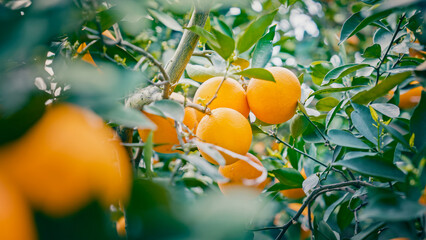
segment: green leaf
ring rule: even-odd
[[[374,103],[369,105],[371,106],[371,107],[383,114],[389,117],[394,118],[398,117],[400,113],[400,111],[399,107],[393,104],[387,103]]]
[[[316,228],[314,232],[315,234],[315,239],[322,240],[338,240],[335,234],[331,228],[328,224],[321,220],[318,224],[317,230]]]
[[[376,145],[377,143],[377,127],[373,125],[377,125],[377,124],[373,119],[368,108],[362,105],[357,105],[359,104],[352,103],[354,110],[351,114],[351,119],[354,126],[362,135],[372,143]]]
[[[269,61],[272,55],[273,44],[272,43],[273,37],[274,39],[276,25],[275,25],[270,28],[269,27],[269,32],[262,37],[258,42],[255,47],[253,54],[252,61],[252,67],[255,68],[264,68]]]
[[[380,82],[375,86],[369,90],[365,90],[356,94],[356,95],[352,97],[352,101],[359,104],[366,104],[376,99],[385,95],[396,86],[401,83],[406,79],[411,76],[412,72],[411,71],[407,71],[405,72],[399,73],[388,77]]]
[[[150,113],[162,116],[171,118],[179,122],[182,122],[184,117],[184,109],[182,105],[172,100],[166,99],[162,99],[164,100],[159,100],[152,103],[146,106],[144,106],[144,110]]]
[[[343,166],[358,172],[369,176],[378,177],[387,180],[394,180],[404,182],[405,178],[405,174],[400,170],[391,162],[379,157],[373,156],[363,156],[365,157],[353,158],[346,160],[344,160],[334,163],[334,165],[339,166]]]
[[[309,125],[309,121],[304,116],[300,115],[297,115],[293,117],[290,124],[290,129],[291,135],[295,138],[299,137],[307,128]]]
[[[240,54],[250,49],[262,36],[267,28],[272,22],[278,10],[278,9],[270,13],[266,14],[255,20],[246,28],[242,35],[238,38],[237,45],[237,49]]]
[[[354,151],[350,151],[352,152],[347,152],[344,157],[343,160],[345,160],[353,158],[357,158],[365,156],[376,156],[377,154],[378,153],[370,152],[364,152]]]
[[[214,50],[220,47],[214,35],[205,29],[196,25],[188,28],[185,28],[195,33],[201,37],[205,38],[209,44],[209,46],[213,48],[213,50]]]
[[[181,25],[173,18],[167,14],[162,12],[158,12],[158,11],[152,9],[148,9],[148,11],[152,16],[158,20],[163,24],[169,28],[173,30],[183,32],[183,29]]]
[[[326,88],[320,89],[312,93],[310,96],[320,95],[321,94],[332,93],[339,92],[343,92],[358,88],[362,87],[364,86],[350,86],[350,87],[332,88]]]
[[[364,220],[367,219],[371,219],[381,221],[406,221],[414,219],[423,215],[426,211],[426,206],[421,205],[417,202],[402,196],[394,191],[394,190],[382,188],[368,188],[368,195],[369,203],[364,210],[360,213],[360,219]]]
[[[339,104],[339,100],[333,97],[326,97],[319,100],[316,105],[316,109],[319,111],[329,111],[335,107],[335,106]]]
[[[216,20],[218,24],[219,25],[221,30],[228,36],[231,38],[234,38],[232,30],[226,23],[221,20],[217,18],[216,19]]]
[[[365,27],[374,22],[378,20],[382,19],[395,12],[395,9],[389,8],[391,9],[387,9],[377,12],[373,12],[369,11],[363,12],[358,12],[352,15],[351,17],[346,20],[342,27],[341,33],[340,36],[340,41],[339,45],[341,43],[350,37],[357,33]]]
[[[326,210],[324,213],[323,219],[326,223],[327,222],[332,213],[337,207],[338,206],[345,200],[346,200],[349,194],[350,193],[347,193],[341,197],[330,205]]]
[[[189,155],[181,154],[180,157],[193,165],[202,173],[210,177],[215,181],[226,181],[227,179],[220,174],[215,167],[204,159],[198,156],[194,155]]]
[[[385,128],[387,132],[391,134],[392,137],[409,149],[411,148],[408,142],[403,136],[402,134],[397,131],[397,130],[392,127],[388,125],[382,124],[383,128]]]
[[[420,153],[426,146],[426,127],[424,126],[424,122],[426,118],[426,92],[422,90],[422,94],[420,102],[414,111],[414,112],[411,118],[410,127],[410,131],[415,134],[414,144]]]
[[[153,131],[150,131],[150,132],[147,139],[144,143],[143,152],[143,161],[145,164],[145,166],[146,172],[148,176],[152,176],[152,172],[151,167],[152,169],[152,164],[151,160],[153,155]]]
[[[226,60],[230,57],[234,50],[235,46],[235,41],[230,37],[213,28],[210,29],[211,33],[204,29],[198,26],[192,26],[186,29],[188,29],[189,30],[206,39],[207,39],[207,44],[223,58]]]
[[[296,188],[302,188],[302,184],[305,179],[303,177],[300,173],[300,172],[293,168],[280,168],[282,169],[278,169],[271,171],[280,182],[282,184],[295,187]]]
[[[214,28],[211,28],[211,31],[215,38],[219,46],[217,49],[213,48],[223,59],[227,60],[232,54],[235,48],[235,42],[233,38],[228,36],[228,35],[222,33]]]
[[[245,77],[250,78],[254,78],[262,80],[270,81],[275,82],[275,80],[273,76],[268,70],[261,68],[251,68],[235,73],[235,74],[244,76]]]
[[[114,24],[118,22],[125,17],[125,15],[124,11],[120,10],[119,10],[117,6],[114,6],[110,8],[101,12],[97,13],[97,16],[101,25],[102,32],[108,29]],[[88,26],[96,29],[96,25],[93,23],[89,23]]]
[[[326,120],[326,128],[328,128],[330,124],[336,115],[341,109],[341,106],[347,104],[345,103],[349,100],[345,99],[343,99],[331,110],[327,113]]]
[[[382,222],[377,222],[364,229],[359,233],[355,235],[350,239],[353,240],[358,240],[373,239],[377,239],[378,237],[379,229],[380,229],[386,224]]]
[[[323,80],[325,76],[332,68],[333,67],[331,63],[330,62],[322,61],[317,61],[312,63],[311,63],[310,67],[312,80],[316,85],[321,85]]]
[[[342,229],[342,232],[345,228],[349,226],[354,218],[354,214],[348,207],[348,206],[350,202],[349,199],[341,204],[339,210],[337,214],[337,223],[341,231]]]
[[[367,48],[366,48],[363,54],[363,57],[366,58],[380,58],[381,56],[381,46],[379,44],[375,44],[371,46]]]
[[[97,114],[101,116],[104,119],[111,121],[120,125],[125,126],[131,128],[154,129],[156,128],[156,125],[152,122],[144,115],[141,112],[131,108],[127,108],[117,103],[117,105],[113,106],[109,106],[108,109],[95,109]]]
[[[370,66],[369,64],[347,64],[333,69],[326,74],[322,83],[321,86],[325,86],[329,85],[358,70]]]
[[[188,64],[186,67],[186,71],[189,77],[194,80],[199,82],[203,82],[213,77],[220,76],[224,76],[223,72],[219,72],[217,68],[213,66],[205,67],[204,66]]]
[[[212,147],[208,144],[200,141],[196,141],[196,144],[198,148],[216,161],[219,165],[224,166],[226,162],[222,155],[219,151]]]
[[[337,145],[361,149],[370,149],[370,147],[359,139],[354,136],[350,132],[336,129],[333,129],[329,130],[327,135],[328,135],[330,142],[331,142]]]

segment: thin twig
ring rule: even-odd
[[[354,235],[358,234],[359,224],[357,211],[355,209],[354,213],[355,225],[354,231]]]
[[[308,224],[309,228],[311,231],[312,233],[313,231],[313,229],[311,215],[311,203],[309,203],[308,206],[308,222],[309,222]]]
[[[121,45],[127,47],[132,48],[133,50],[138,52],[144,56],[157,67],[160,71],[165,80],[165,81],[169,82],[170,79],[169,76],[164,68],[160,62],[156,59],[148,52],[141,48],[130,43],[126,41],[122,40]]]
[[[115,33],[117,42],[120,44],[123,40],[123,39],[118,23],[114,23],[116,24],[113,24],[113,28]]]
[[[328,166],[315,158],[304,152],[298,149],[286,142],[282,140],[273,132],[268,133],[259,128],[262,133],[274,138],[281,143],[282,143],[289,148],[297,152],[310,159],[324,167],[328,168]],[[333,167],[330,169],[337,173],[341,174],[343,178],[347,181],[349,181],[349,180],[346,176],[343,171],[340,170]]]
[[[310,116],[308,116],[303,112],[305,111],[301,111],[304,116],[309,122],[316,130],[321,136],[324,140],[326,145],[332,150],[334,150],[334,147],[332,147],[329,141],[318,127],[317,125],[313,123],[309,117]]]
[[[82,55],[86,54],[86,53],[92,45],[93,45],[99,40],[95,39],[97,40],[93,40],[86,45],[86,47],[85,47],[77,54]]]
[[[228,69],[229,69],[229,63],[228,65],[225,72],[224,76],[217,89],[216,90],[216,91],[212,98],[206,103],[205,108],[206,110],[210,104],[216,99],[219,91],[224,82],[226,81]]]
[[[206,114],[211,114],[211,110],[210,109],[203,106],[199,104],[191,103],[193,102],[177,99],[173,99],[173,100],[182,104],[184,104],[185,107],[190,107],[195,109]]]
[[[203,56],[201,57],[212,54],[215,52],[211,50],[205,50],[203,51],[198,51],[193,53],[192,56]]]
[[[307,197],[298,211],[286,224],[281,227],[281,231],[275,240],[280,240],[284,235],[290,226],[294,224],[298,219],[299,218],[303,211],[307,206],[309,204],[313,201],[319,196],[323,193],[331,191],[340,190],[345,190],[345,188],[343,187],[350,186],[375,186],[367,182],[355,180],[354,181],[350,181],[339,183],[321,186],[313,190],[311,194]]]
[[[394,33],[387,49],[386,50],[386,51],[382,58],[380,59],[379,64],[375,69],[376,69],[376,85],[378,84],[380,76],[381,76],[380,71],[380,69],[388,54],[393,44],[398,33],[401,29],[400,28],[403,21],[405,17],[406,13],[403,13],[399,20],[398,24]]]

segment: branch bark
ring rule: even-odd
[[[184,32],[179,44],[173,56],[166,66],[166,72],[170,78],[168,83],[164,86],[163,98],[167,99],[173,91],[175,85],[178,81],[182,75],[197,45],[199,39],[198,35],[188,30],[184,30]],[[196,7],[193,13],[190,21],[188,27],[194,26],[198,26],[203,27],[207,19],[209,11],[202,10]]]

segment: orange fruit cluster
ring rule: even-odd
[[[288,121],[295,113],[298,101],[301,95],[301,88],[298,79],[290,70],[279,67],[266,68],[275,77],[275,82],[252,78],[249,83],[246,91],[237,80],[227,77],[214,77],[202,83],[194,95],[193,102],[209,109],[207,113],[199,111],[195,111],[196,120],[193,113],[186,107],[183,124],[195,132],[198,141],[207,143],[220,147],[216,149],[224,158],[226,166],[221,166],[220,171],[231,181],[219,185],[224,193],[230,186],[243,185],[243,179],[251,179],[259,177],[263,172],[237,157],[234,153],[247,157],[257,164],[263,167],[260,161],[252,155],[248,154],[251,144],[253,135],[248,117],[250,111],[260,120],[269,124],[278,124]],[[173,147],[179,144],[175,127],[174,120],[144,112],[148,118],[156,124],[157,128],[153,133],[153,144],[164,144],[153,149],[161,153],[172,153],[177,152]],[[201,155],[208,161],[214,164],[218,164],[216,160],[198,146]],[[139,129],[139,133],[143,141],[147,141],[149,130]],[[263,189],[267,182],[265,181],[252,187],[259,189]]]
[[[129,194],[131,185],[131,170],[127,153],[120,143],[114,131],[105,125],[102,119],[90,111],[70,104],[51,105],[40,120],[23,136],[19,139],[0,147],[0,175],[8,179],[34,208],[54,217],[61,217],[72,213],[82,208],[95,198],[105,206],[126,200]]]

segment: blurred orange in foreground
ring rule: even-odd
[[[131,180],[131,169],[125,149],[121,146],[115,135],[114,131],[105,125],[102,119],[92,112],[70,104],[61,104],[50,107],[41,119],[21,138],[0,148],[0,170],[12,180],[17,185],[24,195],[35,208],[53,216],[62,216],[75,212],[84,206],[95,197],[106,205],[125,199],[129,195]]]
[[[223,183],[218,183],[220,190],[225,194],[229,193],[234,188],[242,187],[254,190],[260,194],[269,181],[268,177],[260,183],[253,185],[246,185],[243,183],[244,179],[250,180],[254,180],[262,175],[262,172],[243,160],[239,160],[232,164],[224,166],[219,166],[219,172],[225,177],[229,179],[229,182]],[[247,153],[245,156],[247,157],[256,164],[260,166],[258,167],[264,168],[262,164],[253,154]]]
[[[32,215],[30,209],[25,201],[14,186],[9,183],[3,176],[0,176],[0,239],[15,240],[29,240],[36,239],[36,233]]]

